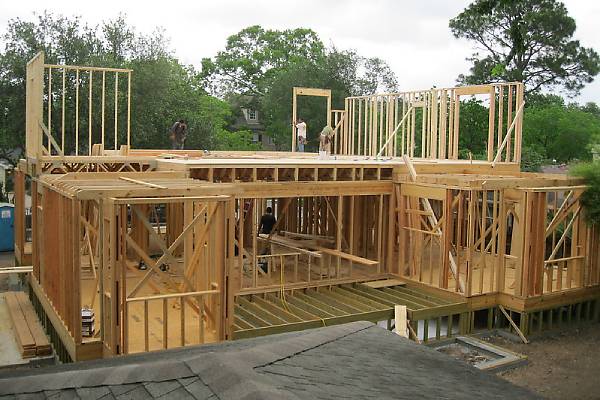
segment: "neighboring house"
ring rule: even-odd
[[[539,399],[537,395],[490,373],[482,371],[426,346],[420,345],[368,322],[357,322],[348,324],[290,333],[278,334],[263,337],[139,354],[30,370],[0,371],[0,399],[101,399],[259,399],[263,400],[364,399],[459,399],[463,400],[500,399]]]
[[[251,131],[253,135],[252,141],[257,144],[261,144],[264,150],[275,150],[275,145],[271,137],[266,134],[264,126],[261,121],[259,113],[256,109],[244,107],[240,107],[241,111],[241,115],[234,124],[234,128],[239,129],[246,129]]]

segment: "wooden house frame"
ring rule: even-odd
[[[577,178],[520,172],[521,140],[524,99],[522,83],[493,84],[345,98],[345,110],[327,110],[329,122],[335,122],[334,159],[320,160],[316,154],[292,152],[219,152],[137,149],[131,147],[131,70],[109,68],[47,65],[41,52],[27,65],[27,152],[15,175],[16,221],[15,252],[19,265],[34,265],[29,280],[32,300],[62,360],[80,360],[270,334],[358,320],[387,321],[391,328],[396,304],[406,306],[411,338],[425,341],[473,331],[484,313],[488,327],[507,327],[524,336],[574,320],[598,320],[600,313],[600,248],[598,228],[584,222],[580,197],[586,186]],[[485,160],[474,160],[459,149],[461,98],[474,95],[486,98],[489,110]],[[94,336],[82,337],[80,308],[93,309],[96,319]],[[32,197],[32,243],[25,242],[24,198],[28,189]],[[260,220],[267,207],[271,207],[278,221],[273,232],[260,232]],[[331,93],[323,89],[294,88],[293,95],[323,95],[331,102]]]

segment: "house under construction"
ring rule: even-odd
[[[580,197],[586,186],[578,178],[520,172],[524,96],[522,83],[507,83],[346,97],[344,110],[332,110],[330,90],[294,87],[293,116],[299,96],[321,96],[327,99],[327,120],[335,130],[331,157],[324,159],[307,152],[208,152],[200,150],[151,150],[134,148],[131,144],[131,70],[46,64],[41,52],[27,64],[26,158],[21,160],[15,176],[16,209],[15,252],[19,265],[34,265],[29,277],[30,297],[62,360],[81,360],[235,339],[362,320],[392,323],[395,305],[406,306],[411,338],[424,341],[470,332],[479,327],[508,328],[526,337],[538,331],[584,320],[598,320],[600,313],[600,230],[585,223]],[[486,161],[460,159],[461,98],[480,97],[489,108]],[[258,234],[259,222],[267,207],[271,207],[278,221],[272,234]],[[32,241],[26,242],[25,193],[32,195]]]

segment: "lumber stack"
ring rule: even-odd
[[[49,355],[53,353],[48,339],[39,321],[32,305],[24,292],[6,292],[5,297],[17,343],[19,347],[23,358],[32,358],[30,357]]]

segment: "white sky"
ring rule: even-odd
[[[334,43],[340,49],[355,48],[361,55],[379,57],[387,61],[398,77],[401,90],[420,89],[436,86],[453,86],[459,73],[467,72],[470,64],[464,59],[472,53],[472,46],[469,42],[453,39],[447,23],[469,4],[468,0],[401,1],[395,0],[307,0],[303,1],[261,0],[180,1],[176,0],[151,2],[104,0],[100,2],[57,0],[50,2],[42,0],[8,1],[0,2],[0,32],[4,33],[9,19],[17,17],[30,19],[34,11],[39,13],[46,9],[69,16],[78,14],[91,25],[116,17],[120,11],[127,15],[129,23],[144,33],[149,33],[157,26],[162,26],[171,40],[171,46],[182,62],[199,66],[201,58],[213,56],[225,46],[227,37],[248,26],[259,24],[264,28],[281,29],[305,27],[315,30],[326,44]],[[575,36],[583,45],[600,51],[600,37],[597,26],[600,19],[600,0],[563,0],[578,26]],[[594,82],[587,86],[576,100],[581,102],[592,101],[600,103],[600,76]]]

